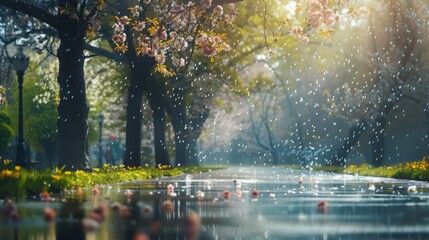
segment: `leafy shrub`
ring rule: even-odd
[[[6,113],[2,111],[0,111],[0,153],[6,149],[13,135],[13,131],[10,125],[11,125],[12,122],[10,116]]]

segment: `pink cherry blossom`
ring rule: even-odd
[[[122,43],[126,41],[126,34],[124,33],[120,33],[116,34],[113,34],[112,41],[115,43]]]

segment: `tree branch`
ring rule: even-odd
[[[212,3],[212,5],[223,5],[227,4],[241,2],[245,0],[214,0]]]
[[[21,12],[37,19],[55,28],[57,28],[58,27],[56,19],[56,17],[47,11],[32,4],[29,4],[21,0],[0,0],[0,5],[4,6],[13,10]]]
[[[126,60],[124,56],[125,55],[120,54],[119,52],[109,51],[105,49],[94,46],[87,43],[84,45],[84,49],[93,53],[107,58],[116,61],[120,62]]]

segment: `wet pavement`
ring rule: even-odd
[[[84,193],[70,192],[57,196],[45,202],[35,199],[20,200],[17,204],[22,218],[17,222],[2,220],[0,227],[0,239],[146,239],[226,239],[414,239],[429,239],[429,184],[425,182],[324,173],[315,171],[263,167],[232,167],[232,168],[205,173],[99,187],[99,192],[87,188]],[[43,219],[43,210],[46,206],[52,208],[58,213],[55,222],[48,224]],[[101,212],[102,219],[98,218],[97,211]]]

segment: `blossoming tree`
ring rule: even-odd
[[[124,161],[125,165],[140,165],[140,153],[141,105],[143,91],[150,89],[157,89],[148,77],[153,66],[154,71],[166,77],[171,77],[180,73],[190,64],[193,54],[196,52],[210,58],[213,63],[221,53],[229,51],[230,47],[226,42],[226,28],[232,27],[237,13],[237,7],[231,3],[236,1],[171,1],[167,0],[159,1],[144,0],[136,2],[135,6],[128,6],[126,12],[123,5],[120,11],[120,16],[116,16],[116,22],[113,26],[114,32],[112,39],[115,45],[115,49],[125,54],[133,72],[128,93],[127,120],[127,149]],[[325,33],[333,32],[330,27],[339,20],[339,14],[332,8],[336,5],[324,0],[299,1],[296,12],[304,16],[312,16],[305,20],[292,22],[288,17],[281,25],[288,33],[296,35],[300,41],[305,42],[309,40],[307,32],[311,29],[318,28]],[[269,21],[264,21],[264,35],[266,39],[282,33],[274,31]],[[268,5],[267,1],[260,1],[264,5]],[[301,23],[301,27],[293,23]],[[155,95],[152,91],[150,94]]]

